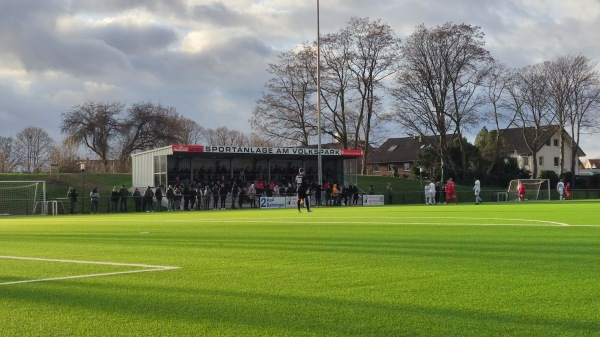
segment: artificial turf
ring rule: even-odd
[[[86,276],[135,270],[143,267],[0,258],[0,325],[5,336],[596,336],[600,328],[600,201],[462,205],[313,208],[314,212],[298,214],[296,209],[181,212],[33,217],[7,217],[0,220],[0,256],[20,257],[181,267],[177,269],[127,274]],[[11,282],[72,277],[84,277],[25,283]]]

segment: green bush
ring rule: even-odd
[[[560,179],[558,175],[555,171],[549,170],[542,170],[540,173],[540,179],[549,179],[550,181],[550,187],[553,188],[558,183]]]

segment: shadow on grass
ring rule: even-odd
[[[187,331],[192,326],[201,325],[218,335],[268,335],[274,332],[278,335],[371,336],[436,335],[453,336],[513,335],[544,336],[554,335],[591,336],[600,331],[600,321],[589,322],[546,316],[446,308],[442,305],[428,306],[389,301],[385,303],[349,300],[312,296],[299,296],[272,293],[267,288],[262,291],[237,291],[202,288],[189,289],[167,286],[126,285],[124,289],[106,281],[72,281],[52,282],[41,285],[23,285],[3,289],[0,298],[4,301],[16,301],[29,308],[38,304],[52,307],[60,315],[71,310],[79,315],[108,318],[113,315],[130,317],[131,321],[150,322],[160,328],[162,321],[165,329]],[[23,324],[40,324],[37,322],[28,322],[28,317],[22,317]],[[167,332],[156,330],[157,336]],[[101,329],[93,334],[103,335]]]

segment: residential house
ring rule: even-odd
[[[428,140],[417,136],[400,138],[388,138],[378,149],[371,151],[367,163],[367,175],[393,176],[395,166],[399,175],[409,176],[412,167],[416,164],[420,151],[429,145]],[[505,131],[502,136],[506,149],[510,156],[516,158],[520,168],[532,171],[533,167],[533,161],[532,152],[529,146],[533,146],[533,140],[536,134],[532,128],[526,128],[524,133],[523,128],[513,128]],[[544,170],[552,170],[559,174],[560,158],[560,146],[559,129],[556,125],[547,127],[538,136],[536,160],[538,164],[538,174]],[[565,131],[565,171],[570,171],[571,146],[572,138]],[[581,157],[586,155],[579,147],[576,156]],[[577,165],[574,174],[579,176],[579,165]],[[447,139],[453,139],[452,135],[448,135]]]
[[[600,159],[589,159],[583,164],[583,168],[586,169],[599,169],[600,171]]]
[[[585,175],[590,176],[596,174],[600,174],[600,159],[589,159],[584,163],[582,164],[582,168],[580,171],[580,175],[584,176]]]
[[[559,126],[553,125],[544,128],[543,132],[538,132],[537,139],[538,137],[536,158],[533,158],[533,150],[529,147],[533,145],[536,134],[534,128],[512,128],[505,131],[502,135],[503,141],[510,156],[516,158],[519,166],[521,168],[531,171],[533,170],[533,160],[536,160],[538,165],[538,174],[542,171],[547,170],[555,171],[559,175],[561,174],[560,169],[560,143]],[[565,157],[564,170],[569,172],[571,169],[570,160],[572,152],[571,148],[572,140],[571,136],[565,131],[565,142],[564,153]],[[584,157],[585,153],[578,147],[577,152],[577,163],[574,174],[579,176],[579,157]]]
[[[393,176],[395,166],[399,176],[406,176],[410,175],[410,170],[417,161],[419,152],[428,145],[422,138],[416,136],[400,138],[388,138],[378,149],[374,149],[370,154],[368,159],[367,170],[367,175]]]

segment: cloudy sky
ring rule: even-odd
[[[76,105],[91,101],[119,101],[129,104],[146,100],[178,108],[178,112],[208,128],[225,127],[245,132],[250,132],[248,121],[267,79],[266,67],[279,53],[316,37],[316,1],[282,0],[238,0],[216,1],[194,0],[0,0],[0,136],[12,136],[27,126],[42,126],[55,140],[63,140],[59,128],[62,113]],[[511,67],[521,67],[567,54],[580,54],[600,62],[600,0],[320,0],[321,34],[332,33],[345,26],[352,16],[379,19],[388,24],[402,37],[410,35],[418,24],[434,27],[449,22],[479,25],[485,34],[486,46],[495,58]],[[600,136],[587,135],[581,145],[589,157],[600,158]]]

